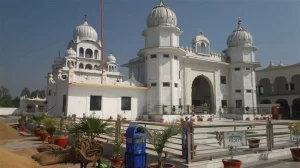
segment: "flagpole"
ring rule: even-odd
[[[101,35],[101,65],[102,75],[101,82],[103,85],[104,71],[104,30],[103,15],[103,0],[100,0],[100,19]]]

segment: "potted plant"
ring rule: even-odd
[[[151,116],[148,116],[148,121],[151,122]]]
[[[162,123],[164,123],[164,118],[161,118],[160,121]]]
[[[210,105],[206,103],[204,103],[203,108],[203,112],[206,114],[210,112]]]
[[[20,125],[20,131],[25,132],[27,131],[26,124],[25,126],[26,122],[26,116],[24,116],[22,115],[20,119],[18,121]]]
[[[105,122],[98,118],[92,117],[87,117],[89,118],[81,119],[80,118],[79,123],[77,123],[73,126],[74,127],[69,129],[69,133],[77,135],[82,134],[92,139],[94,139],[97,135],[104,134],[111,136],[113,131],[114,131],[114,128],[109,126],[108,122]]]
[[[246,121],[250,121],[250,117],[246,117],[245,121],[246,119]]]
[[[198,117],[198,121],[203,122],[204,118],[203,120],[203,116],[198,116],[197,119]]]
[[[110,158],[112,163],[116,166],[121,166],[122,162],[123,164],[124,159],[121,155],[120,151],[121,149],[122,142],[116,140],[113,147],[113,156]]]
[[[258,120],[258,117],[256,115],[256,109],[254,107],[252,110],[254,120]]]
[[[44,115],[36,115],[31,118],[30,122],[36,125],[36,128],[34,130],[34,134],[37,136],[39,136],[40,132],[40,128],[42,120],[47,116],[43,114]]]
[[[40,127],[40,133],[39,134],[41,142],[42,141],[46,141],[49,135],[47,131],[46,131],[44,127]]]
[[[300,123],[299,121],[292,124],[289,124],[288,128],[290,129],[292,135],[295,136],[296,136],[296,140],[297,148],[291,148],[290,150],[292,154],[293,160],[296,161],[300,161],[300,149],[298,148],[299,144],[299,137],[300,127]]]
[[[142,117],[140,116],[135,120],[140,121],[142,121]]]
[[[63,134],[64,117],[65,116],[61,116],[60,123],[60,128],[59,135],[54,136],[54,144],[63,147],[61,148],[66,148],[66,147],[68,143],[68,136]]]
[[[213,121],[213,117],[211,116],[206,120],[212,122]]]
[[[240,167],[242,163],[240,160],[234,159],[233,158],[233,150],[234,150],[232,146],[230,146],[228,150],[229,150],[230,159],[224,159],[222,160],[224,167],[225,168],[240,168]]]
[[[167,123],[165,127],[160,130],[146,130],[148,134],[148,137],[147,137],[150,143],[154,146],[154,150],[157,152],[158,158],[157,163],[153,163],[148,165],[147,168],[167,168],[165,167],[171,168],[175,168],[175,165],[167,163],[163,163],[162,160],[162,153],[163,155],[165,145],[167,142],[171,137],[179,134],[182,133],[182,126],[173,122],[171,123]]]
[[[248,140],[249,148],[259,148],[260,139],[256,138],[249,138]],[[251,125],[247,127],[247,130],[251,129],[251,130],[256,127],[253,125]],[[252,133],[254,132],[252,131],[248,131]]]
[[[113,117],[111,115],[108,120],[113,120]]]
[[[176,110],[175,106],[173,106],[172,109],[172,114],[175,114]]]
[[[51,127],[46,128],[46,130],[48,133],[49,134],[48,141],[49,144],[54,144],[54,136],[53,138],[54,133],[56,130],[57,129],[53,126],[49,126]]]
[[[50,142],[54,141],[53,136],[54,133],[56,129],[55,128],[55,127],[58,123],[58,120],[57,122],[56,118],[49,116],[44,116],[42,120],[41,119],[41,124],[44,126],[42,127],[46,129],[44,131],[44,129],[40,131],[40,137],[42,141],[44,141],[48,138],[49,134],[51,138],[50,137]],[[50,132],[47,131],[49,130]],[[49,138],[48,141],[49,143]],[[53,126],[54,128],[52,128]],[[54,129],[54,131],[52,130]],[[48,129],[49,128],[51,129]]]
[[[180,119],[180,123],[183,124],[184,124],[185,120],[184,117],[181,117]]]

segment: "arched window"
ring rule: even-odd
[[[81,47],[79,50],[79,57],[84,57],[84,49]]]
[[[85,69],[93,70],[92,69],[92,65],[88,64],[86,64]]]
[[[95,50],[94,53],[94,58],[97,59],[99,58],[98,51],[99,50]]]
[[[51,89],[49,89],[48,94],[48,96],[51,96],[52,92]]]
[[[206,48],[204,43],[201,43],[201,53],[206,53]]]
[[[97,70],[98,70],[98,65],[94,65],[94,69]]]
[[[93,51],[90,49],[86,49],[85,54],[85,58],[93,58]]]
[[[74,68],[74,62],[72,60],[71,64]]]
[[[80,63],[79,65],[79,69],[83,69],[84,67],[83,63]]]
[[[70,61],[67,62],[67,67],[70,67]]]

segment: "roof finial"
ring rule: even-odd
[[[87,19],[87,15],[86,14],[84,20],[86,23]]]
[[[160,0],[159,6],[163,6],[164,5],[163,0]]]
[[[238,17],[238,27],[241,27],[241,19],[242,18]]]
[[[112,55],[112,49],[110,49],[110,55]]]

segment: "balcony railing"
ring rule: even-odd
[[[228,114],[260,114],[264,115],[268,114],[272,114],[272,107],[243,107],[239,108],[233,107],[228,107],[223,109],[223,113]]]
[[[179,115],[198,114],[212,114],[219,113],[219,110],[226,114],[264,114],[262,115],[268,114],[272,114],[272,108],[270,107],[243,107],[239,108],[233,107],[228,107],[220,109],[216,112],[211,110],[212,109],[208,106],[202,105],[203,106],[183,105],[184,106],[179,105],[175,106],[167,105],[155,105],[151,106],[149,105],[144,107],[144,113],[142,114],[155,114],[174,115]]]
[[[155,105],[151,106],[149,105],[144,107],[144,114],[158,114],[171,115],[175,115],[194,114],[209,114],[212,112],[210,108],[211,107],[205,107],[204,105],[200,106],[186,105],[173,105],[175,106],[169,105]]]

